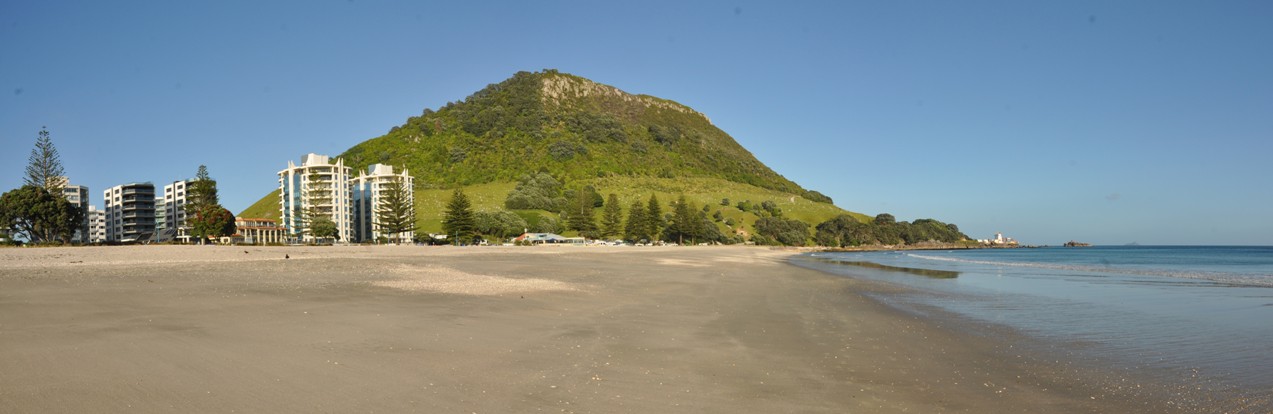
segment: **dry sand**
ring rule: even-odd
[[[537,412],[649,413],[894,412],[1160,412],[1166,408],[1150,402],[1110,398],[1062,368],[1017,359],[1005,345],[1009,339],[955,333],[930,320],[895,312],[857,294],[874,286],[785,264],[789,252],[752,248],[537,247],[533,248],[132,246],[0,250],[0,412],[449,412],[478,413]]]

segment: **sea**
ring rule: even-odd
[[[1108,371],[1126,373],[1157,384],[1204,395],[1224,395],[1218,400],[1234,399],[1262,406],[1273,396],[1273,246],[1096,246],[993,249],[811,253],[792,259],[795,264],[851,278],[884,283],[891,288],[868,290],[867,295],[882,303],[910,313],[956,320],[955,327],[983,333],[1007,330],[1033,341],[1039,353],[1055,355]]]

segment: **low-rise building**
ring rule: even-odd
[[[286,229],[273,220],[260,218],[249,218],[235,217],[237,233],[232,237],[232,243],[255,244],[281,244],[286,242],[285,235]]]

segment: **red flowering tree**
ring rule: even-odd
[[[192,236],[201,241],[211,238],[230,236],[236,233],[237,229],[234,215],[228,210],[217,204],[213,204],[196,211],[193,217],[190,221],[191,226]]]

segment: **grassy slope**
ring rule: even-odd
[[[278,221],[280,217],[280,209],[279,202],[280,190],[276,189],[238,214],[238,217],[253,218],[264,218]]]

